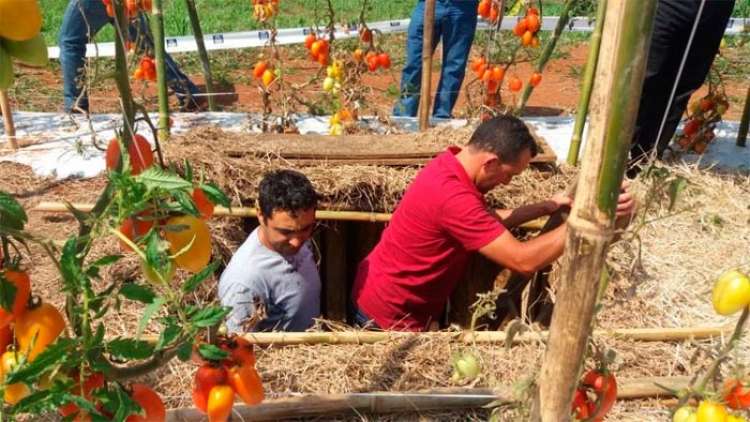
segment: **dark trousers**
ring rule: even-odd
[[[648,156],[656,146],[657,157],[661,157],[673,135],[686,108],[690,97],[704,82],[716,54],[734,6],[735,0],[706,0],[672,104],[667,114],[667,118],[660,139],[656,139],[677,75],[700,4],[702,0],[659,0],[657,6],[652,37],[638,115],[631,148],[631,177],[639,170],[634,164]]]

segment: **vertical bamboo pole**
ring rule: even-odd
[[[2,111],[4,123],[5,134],[9,141],[11,146],[14,150],[18,149],[18,145],[15,134],[15,129],[12,115],[12,111],[8,97],[6,91],[0,89],[0,110]]]
[[[738,133],[737,142],[737,146],[744,147],[746,146],[746,140],[748,132],[748,128],[750,125],[750,87],[749,85],[747,92],[746,98],[739,128]]]
[[[194,0],[185,0],[193,32],[196,42],[205,80],[206,90],[205,94],[208,95],[208,106],[210,111],[215,111],[216,109],[213,95],[213,83],[208,54],[205,48],[204,40],[202,31]]]
[[[429,126],[429,120],[431,104],[431,82],[432,68],[433,36],[435,5],[435,0],[425,0],[425,9],[423,21],[423,40],[421,90],[419,108],[419,127],[420,131],[426,130]]]
[[[581,141],[588,111],[590,98],[599,55],[602,31],[604,25],[607,0],[600,0],[597,7],[596,26],[589,43],[589,52],[581,90],[579,100],[577,114],[567,158],[567,163],[572,166],[577,166]]]
[[[163,0],[154,0],[152,4],[152,30],[154,38],[154,51],[156,62],[157,84],[159,110],[158,133],[159,141],[166,141],[169,137],[170,130],[169,125],[169,110],[167,89],[166,76],[165,51],[164,29]]]
[[[602,53],[598,63],[591,106],[592,113],[585,160],[582,165],[576,197],[567,224],[568,229],[559,290],[552,320],[546,354],[539,378],[539,401],[534,410],[533,419],[545,422],[564,422],[570,420],[570,405],[581,367],[591,326],[600,277],[608,246],[612,237],[617,200],[639,104],[639,95],[643,84],[656,0],[608,0],[606,14],[607,22],[602,39]]]
[[[549,60],[563,31],[568,22],[571,9],[574,4],[578,0],[567,0],[564,5],[560,13],[558,22],[552,36],[545,46],[541,54],[534,67],[535,72],[541,73]],[[533,90],[533,86],[527,81],[524,86],[524,88],[517,102],[517,106],[515,112],[516,115],[520,115]]]

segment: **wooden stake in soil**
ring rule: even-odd
[[[540,373],[538,401],[532,415],[534,420],[549,422],[569,421],[571,401],[581,368],[590,330],[601,273],[613,231],[617,201],[639,103],[652,27],[656,0],[631,1],[627,0],[609,0],[606,9],[607,23],[603,33],[600,58],[598,63],[591,106],[592,112],[585,159],[579,177],[579,186],[572,210],[567,222],[568,228],[559,289],[551,324],[546,356]]]
[[[154,0],[152,6],[152,30],[154,38],[154,53],[156,61],[157,85],[159,110],[158,131],[158,135],[159,141],[166,141],[169,137],[170,130],[169,125],[169,109],[167,92],[165,54],[164,24],[162,0]]]
[[[597,9],[596,26],[589,43],[589,54],[587,60],[578,106],[573,132],[567,158],[567,163],[573,166],[577,166],[582,137],[588,111],[590,98],[593,85],[600,48],[602,30],[604,25],[607,0],[600,0]]]
[[[738,132],[737,143],[738,146],[745,147],[746,145],[746,140],[748,132],[748,128],[750,125],[750,87],[749,85],[747,92],[746,98],[739,128]]]
[[[11,147],[15,150],[18,149],[18,145],[15,134],[15,129],[12,115],[12,111],[6,91],[0,89],[0,108],[3,115],[5,134],[10,143]]]
[[[435,0],[425,0],[425,9],[423,23],[423,40],[421,90],[419,108],[419,125],[420,131],[428,130],[429,125],[429,120],[431,104],[431,86],[432,64],[434,19],[435,9]]]
[[[195,38],[204,76],[206,89],[205,95],[207,95],[208,101],[208,106],[210,111],[216,111],[214,96],[213,95],[214,90],[208,54],[205,48],[204,39],[199,19],[194,0],[185,0],[186,5],[193,33]]]

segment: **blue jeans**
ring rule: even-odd
[[[436,0],[432,46],[433,52],[440,40],[443,44],[443,55],[440,79],[434,100],[433,117],[450,118],[463,81],[468,57],[475,33],[477,21],[478,0]],[[407,55],[406,62],[402,72],[400,92],[400,100],[394,105],[393,116],[416,116],[419,104],[422,67],[424,1],[419,0],[412,14],[408,31],[406,51]]]
[[[355,305],[353,305],[353,313],[354,321],[356,325],[363,328],[366,327],[370,329],[380,329],[380,327],[376,324],[374,320],[368,316]]]
[[[84,85],[85,72],[83,70],[86,49],[86,45],[105,24],[114,22],[107,14],[105,6],[102,0],[71,0],[64,14],[59,36],[60,59],[63,76],[64,107],[67,113],[75,106],[87,112],[89,106],[87,92],[81,92]],[[199,92],[198,88],[182,73],[177,65],[170,56],[166,54],[166,75],[169,87],[175,92],[182,105],[186,97]],[[138,18],[134,20],[129,29],[129,39],[134,40],[139,39],[138,51],[148,50],[153,52],[153,41],[151,37],[147,18],[141,13]],[[140,33],[140,37],[135,36]]]

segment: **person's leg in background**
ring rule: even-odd
[[[437,4],[441,5],[445,10],[442,17],[441,30],[443,49],[443,58],[440,78],[435,97],[433,116],[440,118],[451,118],[453,108],[455,104],[465,75],[466,65],[473,41],[477,23],[477,1],[466,0],[462,1],[438,0]]]
[[[194,95],[201,93],[198,88],[180,69],[178,65],[169,54],[165,54],[166,77],[169,88],[174,92],[178,99],[181,107],[191,109],[200,108],[206,101]],[[140,13],[137,19],[130,28],[130,39],[138,41],[138,51],[154,51],[154,46],[153,38],[150,29],[149,20],[144,13]]]
[[[410,22],[407,34],[406,55],[406,61],[402,71],[400,86],[400,97],[393,108],[393,115],[415,117],[417,114],[419,105],[422,70],[423,31],[424,9],[424,0],[420,0],[413,11]],[[438,26],[438,7],[436,4],[436,12],[435,27],[433,31],[433,52],[438,42],[440,33]]]
[[[106,12],[106,8],[101,0],[71,0],[65,10],[59,36],[60,58],[63,82],[64,111],[68,113],[77,109],[87,112],[89,107],[88,94],[84,88],[85,84],[85,59],[86,45],[105,24],[111,21]]]
[[[638,163],[646,160],[658,144],[657,157],[660,157],[674,133],[691,95],[704,81],[717,50],[735,0],[706,0],[699,25],[671,107],[660,138],[657,143],[658,133],[678,71],[698,9],[701,0],[660,0],[657,5],[652,38],[644,82],[631,150],[631,163],[628,172],[628,177],[634,177],[640,170]]]

